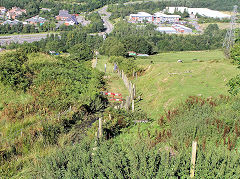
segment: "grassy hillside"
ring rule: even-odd
[[[145,69],[145,72],[135,81],[138,91],[142,96],[143,100],[138,103],[139,107],[155,119],[158,119],[160,114],[185,100],[189,96],[214,97],[221,94],[228,95],[226,83],[239,72],[228,60],[224,59],[224,54],[220,51],[201,51],[199,52],[188,52],[166,53],[160,54],[142,59],[137,59],[138,64]],[[184,63],[176,63],[180,58]]]

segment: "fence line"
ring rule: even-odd
[[[118,76],[123,80],[125,86],[128,90],[129,94],[130,95],[126,97],[126,100],[125,105],[121,104],[120,107],[120,108],[124,108],[123,107],[127,110],[129,110],[132,105],[132,111],[134,111],[134,100],[136,97],[136,88],[135,84],[132,83],[127,77],[123,70],[121,70],[117,69]]]

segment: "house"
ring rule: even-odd
[[[182,16],[176,15],[167,15],[160,12],[158,12],[154,14],[154,23],[158,24],[161,23],[178,23],[181,17]]]
[[[18,7],[12,7],[12,9],[7,12],[6,16],[10,19],[15,19],[20,16],[27,13],[25,9],[21,9]]]
[[[4,21],[2,24],[2,25],[6,25],[9,24],[10,26],[17,25],[20,23],[23,23],[18,20],[14,19],[13,21],[9,20]]]
[[[139,12],[136,14],[130,14],[130,22],[136,23],[149,22],[153,22],[154,18],[151,14],[144,12]]]
[[[66,10],[61,10],[60,9],[59,14],[60,15],[56,16],[56,20],[65,21],[66,19],[71,17],[71,13],[70,15],[69,12]]]
[[[64,24],[68,26],[70,25],[74,25],[79,23],[78,22],[75,15],[68,14],[70,13],[66,10],[61,10],[60,9],[59,14],[60,15],[56,16],[56,20],[62,21],[66,21],[65,22]]]
[[[28,23],[26,24],[34,24],[35,25],[40,24],[40,26],[44,24],[46,21],[46,19],[38,16],[34,16],[36,17],[33,17],[29,19],[28,19],[24,21]]]

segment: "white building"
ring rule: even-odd
[[[141,23],[145,21],[148,22],[152,22],[153,20],[153,16],[151,14],[144,12],[139,12],[136,14],[130,14],[130,21],[133,22],[139,22]]]
[[[178,32],[172,27],[158,27],[157,26],[156,31],[158,31],[162,33],[172,34],[176,34]]]
[[[221,18],[219,19],[227,18],[231,18],[231,15],[225,14],[219,11],[213,10],[206,8],[196,8],[180,7],[165,7],[167,8],[163,11],[170,13],[175,13],[173,12],[178,11],[182,13],[185,11],[189,13],[190,14],[194,14],[194,15],[198,14],[202,16],[213,18]]]
[[[154,22],[157,23],[167,23],[165,22],[172,23],[176,23],[180,21],[178,20],[182,17],[178,15],[167,15],[160,12],[158,12],[154,14]]]
[[[140,12],[137,14],[130,14],[130,22],[139,23],[145,22],[158,23],[156,24],[163,23],[178,23],[180,18],[182,17],[178,15],[167,15],[160,12],[156,13],[153,15],[150,14],[145,12]]]

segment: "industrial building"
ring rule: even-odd
[[[172,27],[158,27],[157,26],[156,31],[163,33],[171,34],[175,34],[178,32]]]
[[[206,8],[196,8],[180,7],[165,7],[167,8],[163,11],[166,12],[170,13],[172,14],[177,11],[183,13],[185,11],[189,13],[190,14],[194,14],[194,15],[198,14],[205,17],[215,18],[219,18],[221,19],[226,18],[230,18],[231,16],[232,15],[225,14],[219,11],[213,10]]]
[[[170,27],[160,27],[156,28],[156,32],[157,31],[164,33],[170,34],[183,33],[192,33],[192,29],[182,25],[176,24],[174,24]]]
[[[130,22],[135,23],[141,23],[146,22],[158,24],[165,23],[178,23],[181,17],[182,16],[176,15],[167,15],[160,12],[158,12],[153,15],[150,14],[145,12],[139,12],[136,14],[130,14]]]
[[[173,24],[172,26],[177,32],[182,33],[192,33],[192,29],[182,25],[178,24]]]
[[[152,15],[148,13],[144,12],[139,12],[136,14],[130,14],[130,21],[133,22],[137,23],[138,21],[139,23],[146,22],[153,22],[154,19]]]
[[[154,23],[158,24],[161,23],[176,23],[180,21],[178,20],[182,17],[178,15],[167,15],[160,12],[158,12],[154,14]]]

